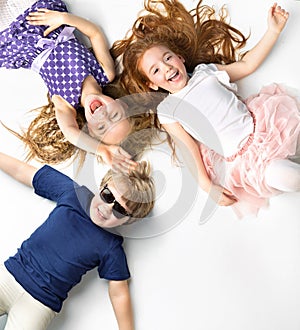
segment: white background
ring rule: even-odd
[[[195,186],[190,182],[191,194],[183,183],[189,178],[184,169],[171,167],[166,149],[159,149],[150,154],[158,187],[158,198],[155,210],[143,228],[128,229],[126,233],[125,246],[132,275],[130,286],[133,302],[137,330],[300,330],[300,252],[299,193],[282,195],[271,199],[269,208],[261,211],[257,218],[237,219],[230,208],[217,208],[205,224],[199,225],[201,211],[207,197],[201,192],[195,193]],[[9,255],[13,254],[21,243],[46,217],[54,205],[50,202],[36,196],[30,188],[25,187],[0,172],[0,217],[1,221],[0,240],[0,261],[4,261]],[[264,85],[274,82],[283,83],[300,90],[299,42],[300,26],[300,1],[284,0],[279,3],[290,12],[290,19],[276,46],[266,61],[254,74],[238,83],[242,95],[247,96],[258,91]],[[80,330],[85,329],[97,329],[112,330],[117,328],[112,308],[109,301],[106,281],[98,279],[96,271],[91,271],[71,293],[61,312],[48,329]],[[9,126],[18,130],[22,126],[26,127],[28,111],[46,102],[46,90],[40,77],[27,70],[9,71],[0,68],[1,103],[0,119]],[[102,26],[110,42],[123,37],[143,5],[143,0],[112,0],[108,1],[88,0],[68,0],[69,9],[74,13],[88,18]],[[247,1],[233,0],[226,3],[233,23],[245,33],[252,32],[247,48],[254,46],[266,29],[267,11],[273,2],[266,0]],[[19,140],[0,126],[0,150],[20,158],[24,157],[24,149]],[[94,180],[98,183],[99,173],[105,172],[106,168],[99,168],[95,166],[95,176],[92,180],[83,169],[77,180],[88,185]],[[75,178],[73,165],[62,164],[56,167]],[[217,8],[224,4],[224,0],[204,1],[204,3],[215,4]],[[196,1],[181,0],[189,9],[196,5]],[[1,317],[0,324],[2,330],[5,317]]]

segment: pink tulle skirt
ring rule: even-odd
[[[213,182],[223,186],[230,190],[239,200],[233,207],[238,217],[242,217],[251,214],[257,214],[258,210],[263,207],[268,205],[268,199],[272,196],[279,194],[281,192],[269,186],[265,181],[265,174],[266,168],[272,160],[281,159],[285,159],[291,156],[295,155],[300,128],[300,107],[295,97],[289,95],[280,85],[273,84],[262,88],[259,94],[249,97],[245,102],[253,116],[255,123],[255,129],[248,141],[236,155],[227,159],[202,145],[200,147],[204,163],[208,173]]]

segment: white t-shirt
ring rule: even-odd
[[[222,155],[228,157],[238,152],[254,129],[254,124],[253,119],[245,104],[236,96],[236,86],[230,83],[229,75],[224,71],[218,71],[214,64],[200,64],[195,69],[192,76],[185,87],[178,92],[168,95],[159,105],[157,111],[159,120],[161,124],[166,124],[179,122],[183,127],[193,138]]]

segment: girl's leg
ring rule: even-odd
[[[270,163],[266,169],[265,178],[268,185],[278,190],[285,192],[293,192],[300,191],[300,165],[292,161],[287,159],[281,160],[275,160]]]

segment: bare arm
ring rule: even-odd
[[[257,44],[250,50],[245,55],[242,60],[226,65],[222,65],[218,64],[217,67],[220,70],[225,70],[228,74],[232,82],[236,81],[243,78],[252,73],[261,65],[268,55],[272,49],[279,37],[281,32],[285,26],[289,16],[289,13],[287,12],[275,3],[269,10],[268,15],[268,26],[267,30],[263,36]]]
[[[29,13],[27,20],[33,25],[49,25],[49,27],[45,30],[44,34],[45,36],[63,24],[73,26],[89,38],[96,58],[103,68],[109,80],[112,81],[115,76],[115,71],[114,62],[110,54],[108,44],[106,39],[101,29],[95,24],[81,17],[72,14],[67,12],[52,11],[47,9],[38,9],[38,11]]]
[[[132,307],[130,294],[128,285],[128,281],[109,281],[109,294],[110,298],[119,327],[119,330],[134,330],[134,323]]]
[[[223,187],[221,187],[212,183],[206,171],[198,145],[195,141],[184,129],[180,124],[176,122],[176,123],[167,124],[163,125],[164,129],[169,133],[175,144],[180,150],[182,154],[184,161],[190,170],[197,180],[200,186],[205,192],[209,193],[214,201],[220,205],[225,206],[231,205],[237,201],[230,191],[229,191]]]
[[[4,172],[12,177],[18,181],[28,186],[32,187],[32,180],[34,176],[38,169],[37,168],[26,163],[15,158],[0,152],[0,169]]]
[[[58,95],[53,95],[52,100],[55,106],[55,113],[58,124],[64,135],[67,140],[71,143],[79,148],[84,150],[90,153],[94,153],[94,154],[98,153],[99,142],[91,137],[80,130],[78,124],[76,120],[76,109],[73,107],[66,101]]]

